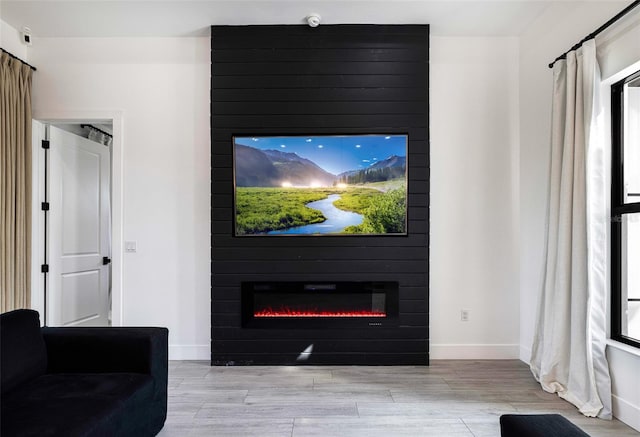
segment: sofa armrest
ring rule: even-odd
[[[120,327],[46,327],[41,329],[47,347],[48,373],[111,373],[126,372],[150,374],[153,378],[160,377],[166,381],[168,362],[168,330],[164,328]]]
[[[73,328],[50,327],[41,329],[47,351],[48,373],[140,373],[150,375],[153,381],[153,390],[148,408],[145,409],[146,421],[150,430],[150,435],[158,434],[163,425],[167,416],[168,384],[168,332],[167,328],[121,327],[77,327]]]

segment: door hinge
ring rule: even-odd
[[[49,266],[48,264],[45,264],[41,265],[41,272],[44,273],[48,273],[49,271]]]
[[[50,141],[48,140],[42,140],[41,143],[42,148],[45,149],[50,149]]]
[[[41,210],[44,211],[49,211],[50,207],[50,206],[49,202],[42,202],[41,205]]]

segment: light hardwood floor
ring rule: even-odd
[[[169,402],[167,422],[158,437],[224,436],[245,437],[255,436],[264,437],[338,436],[343,437],[499,436],[499,415],[507,413],[561,413],[593,437],[636,436],[640,434],[621,422],[587,418],[579,414],[573,406],[554,395],[543,392],[525,364],[517,360],[485,361],[465,361],[433,360],[431,366],[280,366],[212,367],[206,362],[171,361],[169,367]]]

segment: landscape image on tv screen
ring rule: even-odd
[[[394,134],[376,135],[280,136],[234,137],[235,219],[235,236],[282,235],[406,235],[407,209],[406,205],[407,173],[407,136]]]

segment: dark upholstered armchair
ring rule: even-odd
[[[0,369],[1,377],[0,434],[4,437],[21,436],[62,436],[66,437],[123,436],[154,436],[163,428],[167,410],[168,333],[167,328],[127,328],[123,327],[87,328],[41,328],[38,312],[30,310],[17,310],[0,315]]]

